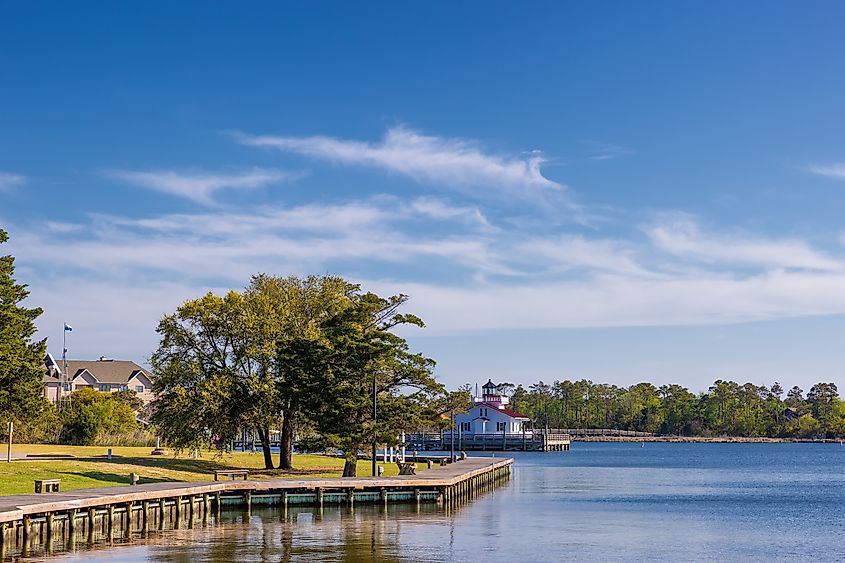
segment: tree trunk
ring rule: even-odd
[[[343,477],[357,477],[357,455],[353,454],[347,453],[345,458],[345,462],[343,472]]]
[[[279,460],[279,468],[288,470],[292,469],[292,453],[294,426],[293,415],[289,413],[286,413],[283,420],[283,425],[282,427]]]
[[[269,429],[266,427],[259,427],[258,430],[259,439],[262,447],[265,465],[265,469],[272,469],[274,468],[270,445]]]

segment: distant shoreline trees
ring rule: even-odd
[[[576,381],[565,380],[547,384],[541,381],[528,387],[520,385],[513,390],[511,401],[515,409],[532,419],[534,427],[627,430],[669,435],[709,437],[719,436],[788,438],[845,437],[845,403],[839,397],[836,385],[832,383],[816,383],[804,398],[803,390],[794,386],[783,399],[783,387],[777,381],[769,388],[748,383],[740,384],[732,381],[718,380],[706,391],[696,395],[684,387],[676,384],[657,387],[649,383],[641,383],[627,387],[596,383],[583,379]]]

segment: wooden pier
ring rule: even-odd
[[[455,431],[454,436],[454,447],[456,451],[569,451],[571,443],[570,435],[565,433],[550,431],[531,431],[515,434],[478,434]],[[434,451],[449,451],[452,446],[452,437],[448,431],[438,434],[415,434],[406,436],[407,450]]]
[[[356,504],[431,503],[452,507],[494,487],[510,478],[512,458],[470,458],[440,467],[436,467],[412,476],[253,480],[247,481],[211,481],[184,483],[173,482],[85,489],[54,493],[30,494],[0,497],[0,561],[10,554],[31,555],[34,550],[52,553],[56,550],[73,549],[79,544],[143,537],[154,531],[213,524],[219,519],[221,511],[228,508],[242,510],[249,514],[253,506],[277,506],[285,510],[290,506],[338,506],[353,509]]]

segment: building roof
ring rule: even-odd
[[[97,360],[67,360],[67,371],[68,379],[72,379],[86,370],[100,383],[107,384],[127,384],[136,374],[143,374],[147,379],[151,379],[150,374],[143,368],[134,362],[125,360],[103,359]],[[46,360],[48,371],[56,373],[50,378],[55,381],[64,366],[61,360],[55,361],[49,354]]]
[[[483,403],[478,403],[474,406],[485,406],[494,409],[499,412],[501,412],[513,418],[529,420],[529,418],[517,412],[508,409],[502,408],[498,405],[490,403],[482,402]]]

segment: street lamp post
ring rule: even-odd
[[[450,439],[451,443],[450,450],[451,453],[450,458],[452,463],[456,462],[455,461],[455,441],[454,437],[455,429],[455,414],[453,410],[450,414]]]
[[[377,393],[376,374],[374,370],[373,374],[372,389],[373,426],[372,458],[372,476],[377,477],[377,434],[375,425],[377,421]]]

